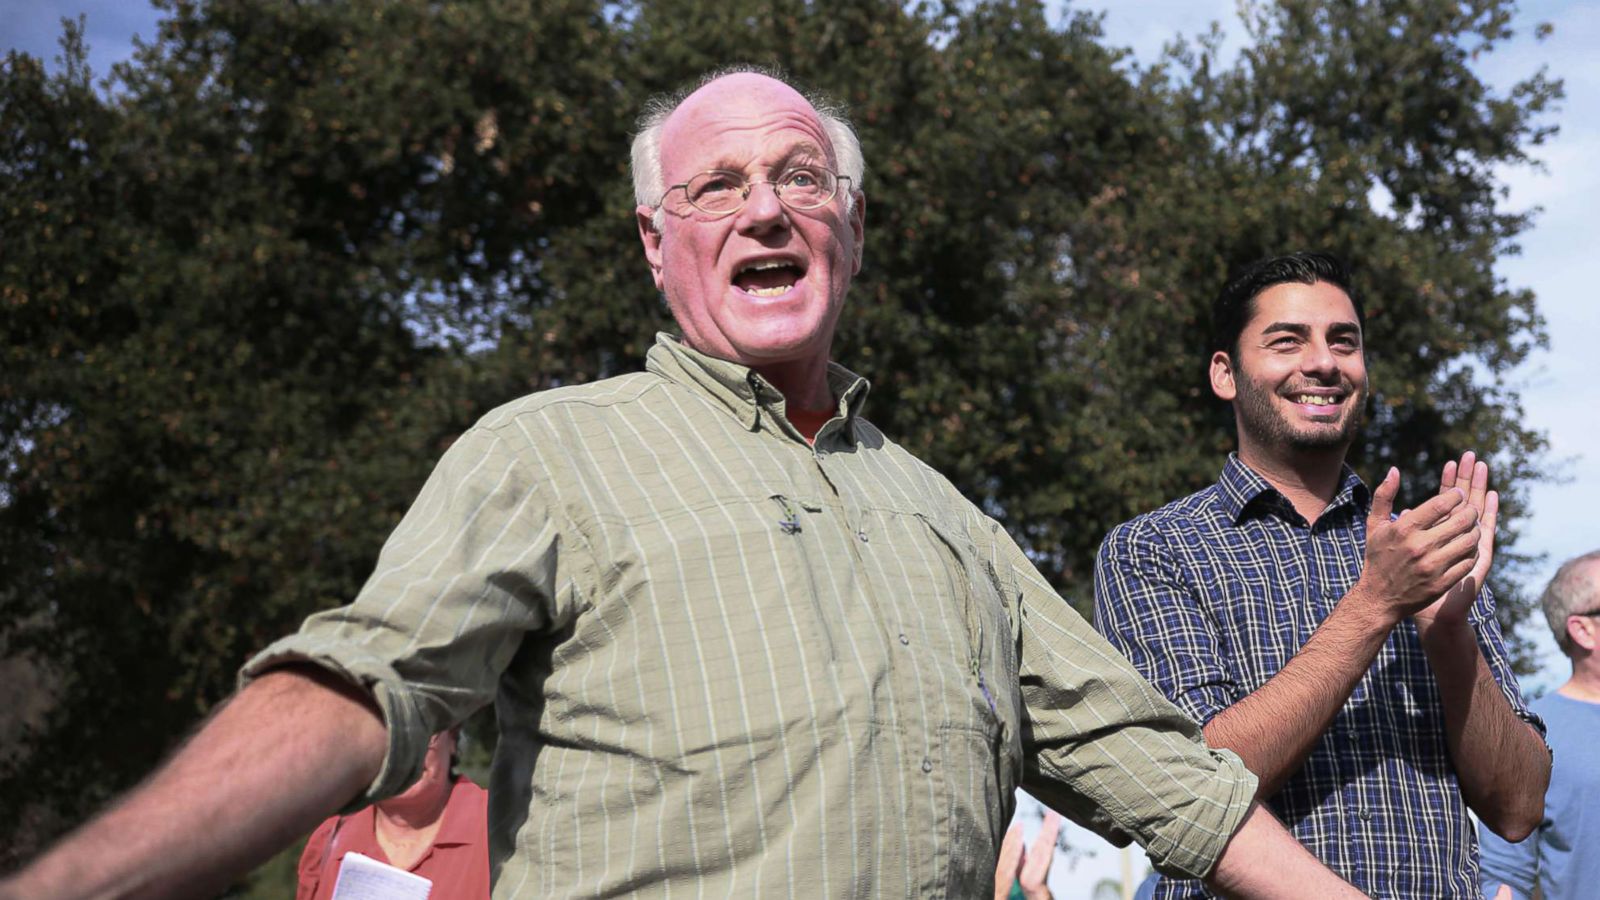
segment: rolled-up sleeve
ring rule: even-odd
[[[1473,625],[1479,647],[1502,693],[1514,714],[1533,727],[1543,739],[1547,734],[1546,726],[1540,717],[1530,710],[1522,695],[1507,651],[1495,609],[1495,598],[1487,585],[1479,594],[1468,617]]]
[[[1120,653],[1060,598],[1015,545],[1004,539],[1020,588],[1020,677],[1026,717],[1024,725],[1024,785],[1031,793],[1058,811],[1120,845],[1132,838],[1143,846],[1158,870],[1174,876],[1202,877],[1210,873],[1253,801],[1257,781],[1234,753],[1207,748],[1198,725],[1153,688]]]
[[[1240,699],[1241,691],[1222,646],[1214,621],[1197,605],[1192,591],[1180,576],[1158,533],[1136,520],[1117,527],[1105,538],[1097,555],[1094,583],[1094,628],[1184,712],[1202,725]]]
[[[528,634],[550,630],[571,614],[576,603],[560,526],[544,502],[537,473],[493,430],[478,426],[461,436],[442,458],[405,517],[383,547],[375,570],[352,604],[310,616],[298,633],[272,644],[247,663],[240,672],[241,686],[272,668],[292,663],[317,664],[369,692],[380,708],[388,733],[388,749],[381,771],[352,809],[395,794],[416,781],[431,734],[457,723],[492,700],[499,677]]]

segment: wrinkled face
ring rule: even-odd
[[[661,161],[665,185],[680,184],[704,170],[719,169],[741,173],[754,184],[742,210],[716,219],[687,205],[683,190],[671,191],[664,206],[664,225],[658,234],[650,225],[651,207],[637,208],[641,238],[657,287],[662,290],[688,344],[703,353],[753,366],[825,360],[850,281],[860,266],[864,206],[858,201],[850,213],[844,182],[835,198],[819,209],[796,211],[781,204],[768,182],[793,165],[810,164],[837,170],[833,148],[814,110],[799,94],[780,82],[752,73],[720,78],[691,95],[666,121],[661,136]]]
[[[1223,352],[1212,356],[1212,386],[1219,397],[1233,402],[1238,423],[1241,450],[1277,456],[1301,450],[1346,449],[1359,430],[1368,390],[1361,331],[1352,302],[1342,289],[1324,282],[1312,284],[1288,283],[1271,286],[1254,300],[1254,312],[1240,335],[1236,361]]]

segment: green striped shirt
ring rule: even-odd
[[[1206,750],[1197,727],[1151,688],[1049,586],[1010,539],[944,480],[859,416],[868,383],[836,365],[829,374],[839,413],[808,444],[785,418],[783,396],[749,369],[699,354],[663,335],[641,373],[532,395],[491,412],[452,446],[383,550],[375,573],[351,606],[319,614],[247,665],[244,677],[293,659],[320,663],[372,690],[388,723],[390,752],[361,804],[399,791],[418,775],[428,735],[495,701],[501,734],[489,788],[496,898],[622,896],[963,897],[992,894],[993,866],[1018,782],[1053,807],[1103,833],[1136,838],[1160,865],[1180,873],[1206,873],[1246,811],[1256,783],[1234,755]]]

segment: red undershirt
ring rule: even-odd
[[[786,410],[787,417],[792,425],[799,431],[809,444],[814,442],[815,435],[825,423],[834,417],[835,413],[834,409],[807,410],[789,406]]]

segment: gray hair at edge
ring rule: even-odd
[[[1548,624],[1561,650],[1570,657],[1574,649],[1565,624],[1569,616],[1600,610],[1600,549],[1570,559],[1563,563],[1544,591],[1540,603]]]
[[[654,206],[659,203],[667,188],[662,170],[660,141],[665,121],[690,95],[714,81],[734,74],[758,74],[777,80],[797,90],[813,107],[832,145],[839,174],[851,179],[846,201],[847,211],[853,209],[865,177],[865,166],[859,140],[842,107],[826,98],[800,89],[778,70],[754,65],[736,65],[717,69],[707,73],[692,84],[669,93],[656,96],[647,101],[638,122],[631,150],[631,167],[636,204],[644,206]],[[659,233],[665,221],[665,212],[657,207],[652,219],[652,228]]]

